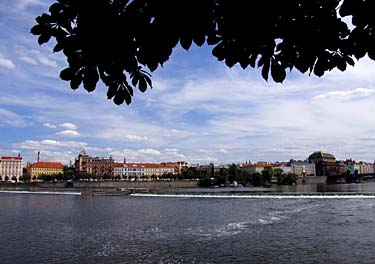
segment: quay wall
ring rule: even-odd
[[[152,189],[175,188],[193,188],[198,186],[198,181],[110,181],[90,182],[86,182],[80,181],[78,182],[71,182],[74,186],[69,185],[65,185],[68,184],[64,182],[60,183],[49,183],[47,182],[39,183],[38,186],[44,188],[61,188],[65,187],[82,188],[80,189],[89,188],[145,188]]]

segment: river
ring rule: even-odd
[[[0,263],[181,263],[349,263],[375,263],[375,183],[320,185],[266,188],[236,188],[194,189],[157,195],[113,196],[82,196],[71,193],[66,195],[29,193],[0,193]]]

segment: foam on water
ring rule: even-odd
[[[59,191],[61,192],[55,191],[35,191],[17,190],[0,190],[0,193],[20,194],[41,194],[58,195],[81,195],[81,192],[77,192]]]
[[[251,195],[206,195],[184,194],[144,194],[139,193],[139,194],[135,193],[130,196],[143,197],[154,197],[177,198],[214,198],[237,199],[375,199],[375,194],[316,194],[301,194],[291,195],[287,194],[283,195],[255,195],[257,194]]]

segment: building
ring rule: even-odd
[[[346,174],[350,175],[354,175],[355,173],[355,175],[360,173],[360,168],[359,164],[358,164],[354,161],[356,160],[348,159],[344,162],[346,166]]]
[[[302,177],[316,176],[315,165],[314,163],[305,161],[291,161],[292,174],[293,173],[297,175],[297,176]]]
[[[19,154],[17,157],[11,156],[2,156],[0,160],[0,176],[1,180],[8,180],[6,181],[14,180],[19,181],[19,178],[23,175],[23,171],[22,158]]]
[[[94,175],[97,177],[102,178],[106,176],[110,177],[114,176],[114,161],[111,156],[109,158],[99,157],[91,157],[88,159],[87,166],[87,173],[90,174]]]
[[[130,180],[133,179],[137,180],[145,178],[151,180],[153,176],[158,177],[163,176],[161,175],[171,174],[175,175],[177,170],[175,166],[168,163],[154,164],[156,163],[114,163],[114,177],[119,176],[124,179]]]
[[[44,175],[52,175],[63,174],[63,170],[64,166],[62,163],[58,162],[37,162],[33,164],[29,164],[28,169],[27,167],[28,174],[31,178],[31,180],[37,180],[39,176]]]
[[[114,163],[114,177],[119,176],[123,179],[129,180],[133,179],[138,180],[145,177],[146,176],[145,171],[145,165],[141,163],[127,163],[123,162],[125,163]]]
[[[99,178],[108,177],[113,177],[114,175],[114,161],[112,157],[107,158],[101,157],[92,157],[88,155],[84,149],[83,149],[75,160],[75,170],[78,175],[81,174],[90,174],[95,176]]]
[[[337,161],[336,160],[336,159],[333,155],[328,152],[322,151],[317,151],[313,153],[308,157],[308,161],[315,164],[316,176],[332,176],[346,174],[346,166],[343,162]]]
[[[359,174],[373,174],[375,172],[374,169],[373,164],[365,162],[361,162],[363,161],[359,162],[358,161],[359,170]]]
[[[88,161],[90,157],[86,152],[84,148],[79,154],[77,158],[75,159],[75,163],[74,165],[76,172],[81,173],[88,173]]]
[[[262,173],[263,170],[268,167],[273,168],[274,166],[273,164],[265,163],[257,163],[255,164],[248,164],[242,165],[240,169],[247,172],[251,175],[255,174],[256,173]]]

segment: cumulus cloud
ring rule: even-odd
[[[70,130],[76,130],[77,128],[77,126],[75,124],[67,122],[68,123],[63,123],[58,125],[59,127]]]
[[[48,123],[44,123],[43,126],[54,129],[58,126]]]
[[[62,131],[55,133],[55,135],[65,137],[76,137],[80,136],[79,132],[78,132],[74,130],[66,130]]]

